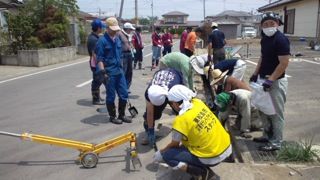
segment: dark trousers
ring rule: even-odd
[[[193,54],[193,52],[188,49],[185,48],[184,50],[184,54],[189,57],[191,57]]]
[[[92,72],[92,78],[91,87],[91,91],[97,91],[99,90],[101,85],[102,85],[102,82],[100,81],[98,76],[96,72],[96,68],[94,67],[90,67]]]
[[[221,48],[217,49],[213,49],[213,63],[215,64],[223,60],[225,60],[225,50],[224,48]]]
[[[163,52],[162,53],[164,57],[167,53],[168,54],[172,52],[172,46],[164,46]]]
[[[132,69],[133,69],[132,64],[133,58],[131,52],[123,52],[122,57],[123,66],[123,70],[125,75],[126,80],[128,89],[129,89],[131,85],[133,72]]]
[[[143,60],[143,53],[142,49],[136,49],[136,53],[134,55],[134,62],[136,65],[138,61],[139,62],[141,63]]]

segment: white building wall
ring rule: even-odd
[[[317,24],[318,4],[319,0],[306,0],[298,2],[290,4],[289,4],[272,9],[270,10],[280,14],[281,17],[282,15],[282,20],[284,20],[284,13],[283,9],[286,5],[287,9],[287,10],[294,9],[295,9],[295,19],[294,30],[294,34],[286,34],[287,36],[306,37],[316,37]],[[279,29],[283,32],[283,27],[282,25]]]

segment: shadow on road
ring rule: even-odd
[[[90,117],[88,117],[86,118],[81,120],[81,122],[85,124],[89,124],[95,126],[99,126],[101,124],[105,124],[111,122],[107,119],[109,118],[104,114],[96,114],[98,115],[94,115]]]
[[[81,106],[94,107],[93,103],[92,105],[92,100],[90,99],[79,99],[78,101],[77,99],[77,104]]]
[[[0,165],[9,165],[28,166],[50,166],[69,165],[81,165],[74,160],[57,160],[51,161],[51,160],[49,161],[28,161],[10,162],[0,162]],[[115,155],[113,156],[100,156],[99,159],[98,166],[102,164],[111,164],[123,162],[127,161],[127,159],[128,159],[126,155]],[[80,169],[87,169],[81,166],[80,166]],[[130,161],[130,156],[129,159]]]
[[[141,144],[145,138],[146,137],[146,133],[144,131],[137,134],[137,150],[139,154],[141,154],[149,152],[151,150],[155,151],[156,150],[152,147],[148,145],[143,145]],[[155,132],[156,136],[156,142],[157,142],[164,138],[170,133],[171,129],[171,128],[165,126],[161,126],[161,128],[157,131]]]

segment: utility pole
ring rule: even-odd
[[[123,9],[124,0],[121,0],[120,10],[119,15],[119,21],[122,17],[122,13]]]
[[[205,22],[205,0],[203,0],[203,19]]]
[[[139,23],[138,16],[138,0],[135,0],[135,23],[137,27]]]
[[[151,2],[152,18],[152,33],[154,30],[154,21],[153,8],[153,0]]]

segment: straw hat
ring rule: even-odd
[[[211,78],[213,78],[213,79],[210,84],[210,85],[214,85],[215,84],[223,78],[224,78],[226,74],[227,74],[229,70],[227,70],[223,72],[220,71],[222,70],[216,69],[215,69],[211,71]]]

